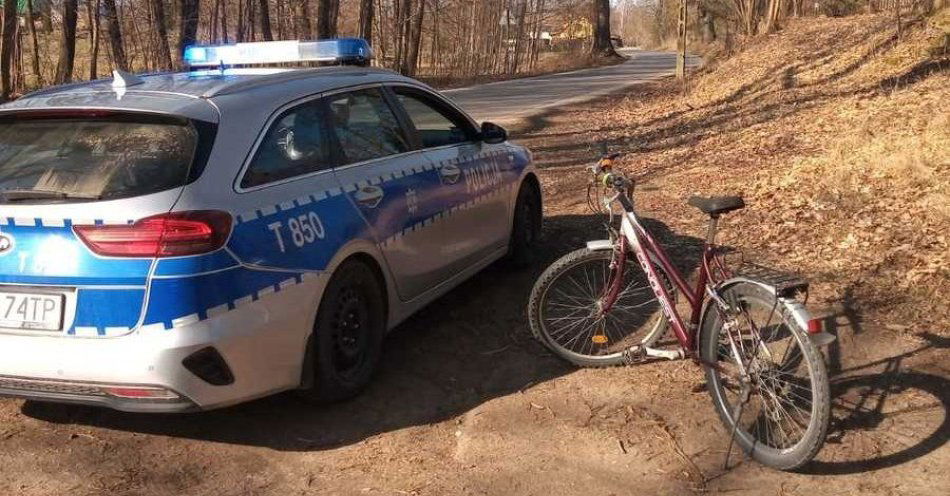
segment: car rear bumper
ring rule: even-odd
[[[58,403],[68,403],[101,406],[128,412],[185,412],[199,409],[197,405],[187,398],[182,397],[176,393],[168,391],[173,397],[161,399],[151,399],[131,398],[113,395],[108,392],[128,385],[121,384],[104,384],[7,377],[0,377],[0,396]]]
[[[317,288],[303,284],[282,293],[283,298],[258,300],[217,317],[170,329],[149,331],[137,330],[125,336],[110,338],[93,338],[14,334],[0,334],[0,395],[42,401],[88,404],[135,412],[178,412],[219,408],[300,386],[305,345],[313,322],[299,311],[306,302],[313,302]],[[215,381],[185,365],[185,360],[210,348],[226,369],[229,380]],[[138,397],[142,389],[167,392],[159,397]],[[124,397],[125,392],[133,392],[137,397]]]

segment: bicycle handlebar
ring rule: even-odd
[[[635,184],[634,182],[623,175],[612,171],[613,161],[622,156],[618,152],[613,154],[605,155],[599,160],[597,164],[589,168],[594,176],[595,180],[602,183],[605,187],[612,188],[618,192],[622,192],[632,190]]]

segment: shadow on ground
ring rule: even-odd
[[[836,54],[828,50],[816,51],[800,57],[793,63],[779,62],[764,72],[764,76],[741,86],[722,98],[695,107],[688,105],[683,109],[664,112],[661,116],[641,120],[631,113],[631,122],[620,125],[608,123],[568,134],[550,132],[553,118],[561,114],[564,109],[554,109],[532,117],[514,129],[516,138],[529,141],[541,168],[572,167],[589,163],[593,154],[590,139],[592,135],[613,135],[611,139],[605,141],[612,149],[625,154],[666,151],[693,146],[705,140],[723,135],[737,135],[756,125],[788,119],[828,102],[847,97],[867,97],[894,92],[950,70],[950,60],[945,56],[935,56],[903,71],[877,80],[845,81],[880,54],[893,48],[900,39],[897,33],[885,36],[893,27],[887,23],[881,23],[869,34],[880,37],[863,51],[863,55],[841,67],[835,66]],[[827,67],[828,74],[806,83],[799,81],[799,75]],[[790,137],[775,137],[775,148],[789,148],[794,140]],[[846,49],[866,46],[867,38],[855,39]],[[650,177],[668,172],[667,168],[655,167],[650,170]],[[917,17],[907,20],[907,27],[920,25],[924,18]],[[668,94],[683,91],[680,85],[672,85],[664,90]],[[614,105],[622,99],[623,92],[611,97]],[[639,103],[649,103],[649,98],[639,98]]]
[[[571,372],[572,368],[549,354],[529,336],[524,315],[524,306],[538,273],[560,256],[585,244],[586,240],[604,238],[601,215],[563,215],[546,219],[539,262],[526,271],[515,271],[498,266],[488,268],[402,324],[388,338],[378,377],[365,393],[348,402],[326,406],[308,405],[289,393],[222,410],[180,415],[130,414],[93,407],[26,402],[22,409],[24,414],[43,421],[241,445],[260,446],[282,451],[324,450],[352,444],[381,433],[442,422],[455,417],[493,399],[515,393]],[[646,221],[661,241],[675,247],[674,255],[683,262],[683,269],[695,264],[701,240],[676,236],[662,223]]]
[[[950,382],[943,376],[947,373],[940,365],[940,352],[950,349],[950,339],[924,332],[917,335],[926,343],[917,348],[889,357],[847,367],[841,365],[842,345],[840,338],[827,349],[831,374],[832,418],[825,449],[833,454],[807,465],[802,472],[817,475],[837,475],[863,473],[897,466],[927,455],[944,446],[950,438]],[[851,332],[860,339],[866,338],[853,309],[845,305],[840,315],[850,324]],[[905,362],[918,357],[937,357],[908,367]]]

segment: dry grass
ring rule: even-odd
[[[889,325],[916,325],[950,336],[950,300],[944,292],[950,287],[950,60],[943,49],[949,32],[948,9],[935,16],[911,21],[899,38],[892,16],[867,15],[836,19],[807,19],[791,23],[780,33],[747,41],[735,55],[712,64],[691,80],[691,89],[684,97],[681,85],[671,81],[638,90],[622,100],[575,116],[573,143],[535,147],[541,163],[568,170],[591,159],[590,142],[604,140],[627,155],[628,170],[663,188],[655,203],[646,193],[642,202],[675,229],[697,231],[700,219],[683,201],[691,194],[742,193],[750,208],[727,219],[726,240],[756,259],[806,273],[813,281],[817,300],[827,305],[853,307]]]

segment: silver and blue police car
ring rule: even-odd
[[[365,63],[370,48],[361,40],[282,42],[190,47],[185,53],[189,72],[136,76],[116,71],[114,79],[58,87],[34,93],[0,107],[0,395],[50,401],[101,405],[127,411],[168,412],[217,408],[292,389],[321,402],[352,397],[369,382],[380,357],[385,332],[488,265],[506,256],[517,262],[529,260],[541,226],[541,193],[528,150],[507,142],[507,132],[490,122],[479,126],[450,101],[422,83],[391,72],[347,64],[300,69],[264,68],[260,64],[306,61]]]

